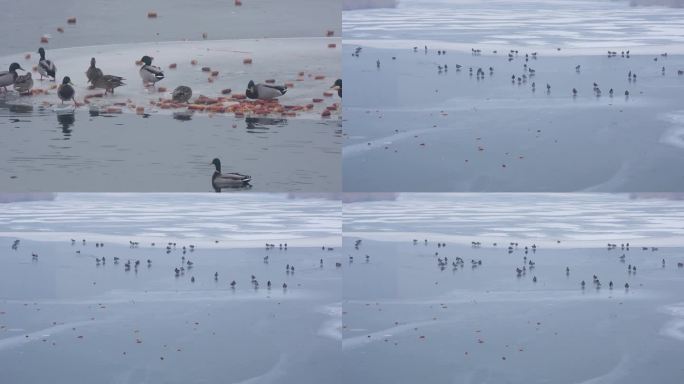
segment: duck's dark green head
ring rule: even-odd
[[[63,79],[62,84],[65,85],[74,85],[71,82],[71,80],[69,76],[65,76]]]
[[[331,89],[336,89],[339,97],[342,97],[342,81],[341,79],[337,79],[334,83]]]
[[[221,164],[219,159],[218,158],[214,158],[211,164],[215,166],[217,172],[221,173]]]
[[[247,87],[245,94],[248,98],[253,99],[258,98],[258,97],[255,84],[252,80],[250,80]]]
[[[17,70],[22,70],[23,72],[23,69],[18,63],[14,62],[13,64],[12,62],[9,68],[9,72],[15,72]]]
[[[152,62],[152,58],[149,56],[146,55],[142,57],[140,61],[144,63],[146,65],[150,66]]]
[[[44,58],[45,54],[45,51],[43,47],[40,47],[38,50],[39,55],[40,53],[41,58]]]

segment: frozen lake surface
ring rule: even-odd
[[[629,201],[624,196],[490,195],[400,195],[396,201],[345,204],[344,253],[354,259],[345,263],[343,299],[343,355],[347,380],[360,383],[428,381],[432,383],[640,383],[649,381],[679,383],[684,372],[676,359],[684,350],[684,295],[684,269],[676,264],[684,262],[682,236],[681,203],[661,200]],[[606,249],[607,238],[618,245],[615,250]],[[472,247],[466,240],[482,242],[480,247]],[[634,274],[627,271],[628,265],[636,267]],[[443,269],[437,262],[448,258]],[[516,267],[526,270],[517,277]],[[620,247],[630,241],[629,251]],[[509,242],[519,243],[508,251]],[[601,286],[592,282],[595,274]],[[357,250],[353,244],[362,240]]]
[[[127,245],[132,240],[144,243],[173,241],[183,243],[189,242],[205,248],[262,248],[266,242],[283,242],[302,247],[315,247],[324,244],[339,245],[341,226],[341,204],[339,200],[313,199],[293,199],[284,194],[233,194],[225,195],[185,193],[147,193],[143,194],[101,193],[60,193],[55,195],[54,200],[19,202],[1,205],[0,220],[0,232],[7,236],[38,241],[51,241],[62,242],[72,238],[81,240],[84,233],[112,244]]]
[[[540,50],[546,52],[555,52],[558,47],[573,54],[584,53],[602,53],[614,48],[652,53],[676,49],[681,54],[684,38],[680,33],[684,25],[684,9],[655,6],[649,7],[631,7],[629,1],[595,0],[495,0],[491,1],[469,0],[404,0],[395,8],[347,11],[343,13],[343,36],[353,44],[358,40],[371,45],[388,47],[397,46],[397,42],[413,42],[422,47],[427,40],[429,45],[441,44],[446,48],[469,50],[476,45],[506,51],[511,48]]]
[[[339,246],[339,202],[320,200],[288,200],[283,196],[252,194],[248,196],[203,194],[183,195],[75,195],[58,195],[56,201],[3,204],[0,232],[4,268],[0,273],[0,369],[8,382],[35,382],[72,383],[75,375],[88,382],[117,383],[163,382],[168,383],[301,383],[340,382],[341,271],[334,264],[342,260],[338,250],[321,250],[321,246]],[[264,242],[275,242],[275,249],[264,250]],[[255,289],[249,276],[254,274],[260,285]],[[21,239],[17,250],[10,249],[14,239]],[[136,248],[122,240],[140,241]],[[293,273],[286,273],[286,265],[297,267]],[[174,269],[183,266],[184,271],[175,276]],[[278,249],[283,241],[289,244],[288,249]],[[166,249],[167,242],[178,243]],[[72,245],[70,237],[79,236]],[[128,259],[133,265],[125,270]],[[42,369],[34,369],[39,360]]]
[[[58,81],[68,75],[75,84],[77,107],[62,105],[56,94],[56,83],[41,80],[34,70],[34,95],[29,97],[12,92],[0,95],[0,133],[4,135],[0,173],[0,186],[7,191],[210,191],[212,168],[198,166],[219,156],[227,170],[251,175],[255,191],[338,191],[340,187],[340,98],[329,89],[340,73],[339,3],[328,1],[295,0],[287,8],[298,16],[281,21],[283,5],[275,1],[246,1],[241,7],[229,2],[202,1],[189,5],[164,2],[135,4],[120,8],[98,1],[83,6],[82,2],[66,2],[54,8],[44,4],[39,15],[35,14],[36,1],[13,5],[11,22],[0,25],[0,33],[11,34],[29,19],[41,31],[19,35],[0,51],[0,69],[16,61],[29,71],[38,63],[37,47],[45,46],[48,58],[56,63]],[[277,103],[264,106],[242,100],[248,81],[288,84],[288,91]],[[85,74],[92,56],[104,73],[125,77],[126,85],[116,89],[114,95],[103,96],[103,90],[89,90]],[[153,88],[143,88],[136,63],[143,55],[151,55],[167,76]],[[173,89],[183,84],[194,90],[189,106],[168,104]],[[77,18],[76,24],[66,24],[68,16]],[[156,11],[159,17],[147,18],[149,11]],[[38,43],[44,33],[49,43]]]
[[[344,104],[343,190],[347,191],[672,191],[684,188],[684,178],[679,176],[675,166],[684,160],[682,140],[682,109],[678,102],[684,95],[684,60],[677,46],[681,37],[671,31],[682,30],[682,10],[653,7],[629,7],[623,2],[550,1],[508,2],[407,1],[395,9],[348,11],[343,12],[344,38],[343,60],[347,100]],[[594,18],[610,9],[619,13],[615,20],[598,23]],[[417,26],[392,24],[415,11]],[[496,31],[503,36],[496,42],[490,34]],[[615,57],[608,57],[607,50],[618,51]],[[531,36],[545,31],[543,40]],[[434,26],[421,25],[432,19]],[[519,51],[509,58],[509,50]],[[628,73],[638,76],[628,80]],[[482,50],[474,55],[470,49]]]

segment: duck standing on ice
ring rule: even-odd
[[[145,55],[140,60],[143,64],[139,72],[141,77],[143,81],[144,86],[154,85],[156,82],[160,81],[165,78],[163,71],[158,67],[152,65],[152,57]]]
[[[7,91],[6,87],[14,84],[18,77],[17,70],[23,70],[18,63],[12,63],[10,66],[8,71],[4,71],[0,72],[0,85],[6,93]]]
[[[96,62],[95,57],[91,58],[90,65],[86,72],[86,77],[87,75],[88,82],[92,84],[95,78],[97,78],[103,76],[103,72],[98,68],[96,66]]]
[[[65,76],[63,79],[62,83],[58,88],[57,92],[58,96],[62,102],[72,100],[76,105],[75,98],[75,91],[69,77]]]
[[[40,58],[38,66],[38,71],[41,76],[41,81],[45,77],[52,78],[52,82],[56,80],[56,67],[53,61],[45,59],[45,52],[44,48],[40,47],[38,51]]]
[[[105,89],[105,94],[110,93],[114,94],[114,89],[121,86],[125,85],[124,81],[123,83],[124,78],[122,77],[111,75],[103,75],[93,79],[93,87],[96,88]]]
[[[30,72],[28,72],[23,75],[18,75],[14,83],[14,89],[18,92],[23,95],[30,94],[34,83]]]
[[[245,94],[247,98],[252,99],[268,100],[277,98],[283,95],[287,92],[287,87],[283,86],[275,85],[262,84],[262,83],[255,84],[251,79],[248,84],[247,89]]]
[[[96,88],[105,89],[105,94],[110,93],[114,94],[114,89],[123,85],[125,85],[123,77],[111,75],[104,75],[101,69],[97,68],[95,58],[91,58],[90,65],[86,73],[88,80],[92,85],[91,88]]]
[[[221,173],[221,163],[219,159],[215,157],[211,164],[215,166],[215,171],[212,176],[212,186],[216,192],[220,192],[222,188],[236,188],[248,186],[251,180],[251,176],[238,173]]]

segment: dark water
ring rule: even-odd
[[[676,73],[684,67],[684,57],[671,55],[667,58],[632,54],[631,58],[595,56],[561,57],[540,55],[538,60],[524,61],[523,52],[512,62],[502,53],[483,52],[482,56],[454,53],[437,56],[435,46],[426,54],[422,51],[363,48],[360,58],[352,57],[353,46],[345,46],[343,55],[345,86],[343,167],[344,189],[348,191],[567,191],[587,190],[608,191],[672,191],[684,188],[684,179],[678,169],[684,161],[681,120],[684,77]],[[536,70],[536,76],[525,83],[511,82],[511,75],[522,76],[524,63]],[[598,83],[603,96],[595,97],[592,82]],[[626,77],[630,70],[638,75],[636,82],[629,82]],[[449,65],[449,72],[438,73],[437,65]],[[477,80],[477,68],[485,70],[484,79]],[[572,97],[572,87],[579,89],[577,97]],[[581,65],[581,73],[575,73],[575,65]],[[614,96],[609,98],[609,88],[614,88]],[[533,81],[537,84],[534,93],[530,87]],[[550,93],[545,92],[547,82],[551,85]],[[624,95],[625,89],[631,93],[628,99]],[[456,63],[464,67],[456,72]],[[375,66],[379,58],[381,69]]]
[[[353,248],[354,238],[345,238],[345,252],[355,257],[353,263],[347,263],[344,275],[344,325],[343,352],[346,381],[360,383],[413,383],[422,381],[433,383],[640,383],[644,382],[679,383],[684,372],[677,359],[684,349],[682,342],[684,270],[675,264],[683,261],[681,248],[668,248],[653,252],[633,248],[628,252],[593,249],[562,249],[547,247],[526,255],[537,263],[535,269],[518,278],[514,269],[523,265],[523,244],[510,255],[502,245],[495,248],[488,244],[479,249],[448,244],[446,248],[437,248],[437,236],[426,245],[413,245],[410,238],[402,242],[379,242],[364,240],[359,250]],[[465,268],[452,269],[450,262],[458,256],[465,260]],[[437,257],[449,257],[449,266],[442,271],[437,265]],[[597,274],[604,287],[596,290],[592,283],[593,274]],[[627,264],[638,265],[637,274],[626,273]],[[482,266],[471,268],[471,259],[482,260]],[[580,289],[580,280],[587,281],[587,289]],[[614,289],[607,288],[609,280],[615,283]],[[624,264],[617,258],[626,252]],[[566,265],[571,268],[568,276],[565,272]],[[622,288],[629,281],[630,290]]]
[[[181,246],[167,254],[162,247],[143,244],[135,249],[108,244],[103,248],[95,248],[93,239],[85,246],[59,242],[22,241],[17,251],[10,251],[11,238],[0,240],[4,267],[0,272],[0,368],[3,373],[3,382],[20,383],[44,382],[73,384],[75,376],[84,382],[117,383],[157,382],[162,383],[341,383],[340,340],[335,337],[340,317],[341,273],[333,264],[340,259],[338,251],[323,251],[319,248],[292,248],[286,251],[254,249],[195,250],[184,255],[196,264],[179,277],[174,277],[173,269],[181,264]],[[140,267],[125,271],[123,263],[129,259],[142,261]],[[257,291],[251,287],[250,277],[253,273],[262,285]],[[297,266],[294,274],[285,273],[285,264]],[[106,264],[97,266],[95,257],[106,257]],[[233,279],[238,283],[234,291],[228,285]],[[265,287],[268,279],[275,285],[270,290]],[[319,267],[319,258],[324,258],[324,268]],[[265,255],[270,255],[269,263],[262,262]],[[119,264],[114,263],[114,256],[122,258]],[[35,369],[36,361],[41,361],[41,369]],[[40,256],[32,261],[32,251]],[[214,281],[214,271],[220,274]],[[280,287],[285,281],[287,290]]]
[[[0,104],[0,133],[4,138],[0,143],[0,190],[9,191],[212,191],[211,176],[214,170],[210,163],[215,156],[222,160],[222,172],[237,172],[252,175],[252,191],[338,191],[341,184],[339,166],[341,140],[337,122],[310,120],[260,119],[198,116],[186,121],[177,120],[168,115],[139,116],[126,114],[92,116],[83,110],[70,115],[59,115],[52,111],[39,108],[24,110]]]

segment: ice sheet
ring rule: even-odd
[[[684,53],[681,43],[684,39],[680,33],[684,25],[684,10],[656,6],[652,7],[630,7],[629,1],[570,1],[564,0],[538,1],[514,1],[510,0],[480,1],[440,0],[420,1],[400,1],[398,8],[388,9],[343,11],[343,31],[345,43],[383,48],[436,46],[455,51],[468,51],[472,48],[479,48],[483,51],[517,49],[532,49],[544,54],[578,55],[603,54],[609,49],[617,51],[631,49],[633,53],[654,54],[664,51]]]
[[[54,242],[68,242],[72,239],[128,245],[130,241],[136,241],[147,248],[152,242],[161,250],[169,240],[185,245],[191,243],[204,248],[261,248],[266,243],[287,243],[291,246],[336,246],[340,244],[341,216],[339,201],[314,199],[308,200],[292,200],[283,195],[258,194],[218,196],[214,194],[58,194],[55,201],[43,201],[3,204],[0,216],[0,236]]]
[[[527,247],[532,244],[555,249],[603,247],[608,243],[630,243],[634,246],[684,246],[684,202],[680,200],[652,199],[630,199],[629,195],[589,194],[403,194],[395,201],[344,203],[344,234],[383,241],[397,241],[409,243],[415,238],[421,242],[425,239],[468,245],[473,241],[479,241],[488,247],[496,242],[500,248],[505,248],[510,241],[524,240]]]

